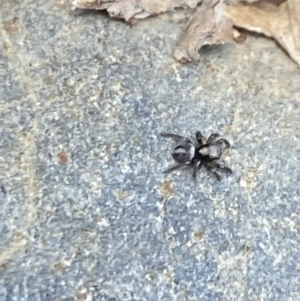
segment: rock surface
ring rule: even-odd
[[[299,246],[300,242],[300,168],[300,97],[298,68],[272,40],[250,36],[243,45],[232,44],[202,49],[200,63],[181,65],[173,60],[172,51],[187,20],[180,11],[150,19],[131,27],[97,12],[74,10],[62,0],[25,1],[20,4],[16,1],[2,1],[0,108],[1,155],[0,160],[0,300],[97,300],[102,301],[151,300],[300,300]],[[197,184],[192,181],[190,170],[180,170],[169,175],[161,174],[172,163],[170,153],[172,141],[159,138],[159,131],[174,131],[192,137],[198,129],[207,136],[215,131],[221,133],[233,144],[225,159],[234,171],[233,175],[218,182],[208,176],[204,169],[199,173]]]

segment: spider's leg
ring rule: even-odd
[[[233,173],[232,169],[226,166],[220,168],[219,166],[219,168],[228,173],[231,174]]]
[[[198,143],[200,147],[204,144],[206,139],[199,130],[198,132],[197,130],[196,134],[196,138]]]
[[[214,177],[219,181],[221,181],[221,177],[220,176],[215,169],[217,168],[218,163],[214,161],[209,162],[205,163],[204,164],[204,165],[208,172],[210,174]]]
[[[213,170],[216,174],[216,171],[214,170],[218,169],[227,173],[232,174],[233,172],[231,168],[227,166],[224,163],[213,161],[211,162],[210,162],[206,164],[205,163],[205,167],[208,168],[206,169],[212,172]]]
[[[225,139],[221,139],[219,140],[218,140],[214,143],[217,144],[225,144],[225,149],[228,148],[229,150],[230,146],[230,143]]]
[[[207,141],[207,144],[211,144],[215,142],[220,136],[219,134],[215,133],[214,133],[211,135],[210,136]]]
[[[209,173],[219,181],[221,181],[221,177],[220,176],[215,170],[211,169],[206,169],[208,170],[208,174]]]
[[[161,131],[160,136],[168,138],[172,138],[181,139],[186,137],[180,135],[168,132],[162,132]]]
[[[160,136],[167,138],[182,139],[184,139],[186,142],[191,143],[191,140],[188,138],[177,134],[165,132],[162,132],[161,131]]]
[[[216,163],[215,167],[221,170],[230,174],[234,173],[233,172],[232,169],[225,165],[224,164]]]
[[[192,173],[193,178],[196,178],[197,171],[200,170],[201,167],[203,163],[202,161],[197,161],[193,166],[193,175]]]
[[[182,167],[188,165],[186,163],[183,163],[176,165],[172,167],[171,167],[168,169],[162,172],[165,173],[169,173]]]

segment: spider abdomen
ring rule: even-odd
[[[191,161],[194,158],[195,154],[195,147],[192,143],[188,143],[185,141],[180,141],[175,147],[172,153],[172,158],[178,162],[183,163]]]

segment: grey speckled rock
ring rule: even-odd
[[[299,72],[296,66],[271,40],[250,36],[244,45],[230,45],[203,49],[200,63],[182,66],[173,61],[171,54],[185,22],[180,12],[147,20],[131,27],[95,12],[73,10],[61,0],[12,2],[1,3],[2,19],[0,110],[1,117],[0,262],[0,300],[95,300],[99,301],[216,300],[300,300],[300,267],[299,263],[300,225],[299,181],[300,177],[300,111]],[[198,129],[206,135],[216,132],[223,134],[233,145],[225,159],[234,171],[233,175],[218,183],[201,170],[196,184],[191,180],[191,170],[181,170],[166,176],[161,172],[171,164],[172,141],[158,137],[161,130],[177,132],[192,137]]]

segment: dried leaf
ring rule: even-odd
[[[244,4],[248,3],[252,3],[260,1],[265,1],[263,0],[225,0],[225,4],[228,5],[235,5],[239,3],[239,2],[243,2]],[[273,0],[269,0],[271,1]]]
[[[228,5],[233,5],[237,4],[241,2],[245,4],[248,3],[248,4],[250,3],[261,2],[263,1],[271,3],[277,6],[278,6],[287,0],[225,0],[225,3]]]
[[[263,0],[265,1],[273,4],[277,6],[281,5],[282,3],[286,1],[287,0]]]
[[[232,26],[233,24],[228,18],[224,17],[224,13],[226,6],[222,1],[217,2],[217,4],[212,6],[212,2],[207,0],[207,3],[203,4],[192,17],[187,26],[179,43],[174,52],[175,59],[181,62],[185,62],[193,60],[199,60],[199,50],[203,45],[222,44],[231,41],[232,37]]]
[[[239,30],[237,29],[233,29],[233,37],[234,41],[241,44],[242,43],[247,39],[247,33],[244,31],[240,29]]]
[[[264,34],[269,37],[273,37],[288,53],[295,62],[300,66],[300,18],[299,20],[300,12],[300,1],[296,0],[289,0],[278,7],[270,3],[262,2],[251,4],[244,4],[240,3],[234,6],[228,6],[226,10],[226,14],[236,26],[252,31]]]
[[[110,16],[117,17],[125,19],[125,21],[132,22],[132,20],[143,19],[151,15],[155,15],[179,8],[194,8],[202,2],[202,0],[167,0],[163,1],[159,0],[69,0],[74,6],[79,8],[86,9],[107,10]]]
[[[288,15],[289,15],[291,31],[295,45],[295,51],[296,51],[298,55],[298,59],[295,60],[299,63],[298,64],[300,68],[300,21],[300,4],[299,0],[290,0],[287,2],[288,10]]]
[[[246,37],[243,33],[237,31],[236,29],[232,30],[232,26],[260,33],[273,38],[284,48],[295,62],[300,66],[300,0],[294,0],[218,0],[204,0],[203,5],[199,7],[191,18],[183,34],[179,43],[174,52],[174,58],[183,63],[193,60],[199,60],[199,50],[203,45],[212,44],[222,44],[230,41],[232,37],[238,42],[242,42]],[[122,18],[129,22],[133,23],[152,15],[158,14],[178,8],[196,8],[203,0],[167,0],[163,1],[159,0],[68,0],[75,6],[79,8],[88,9],[107,10],[110,16]]]

